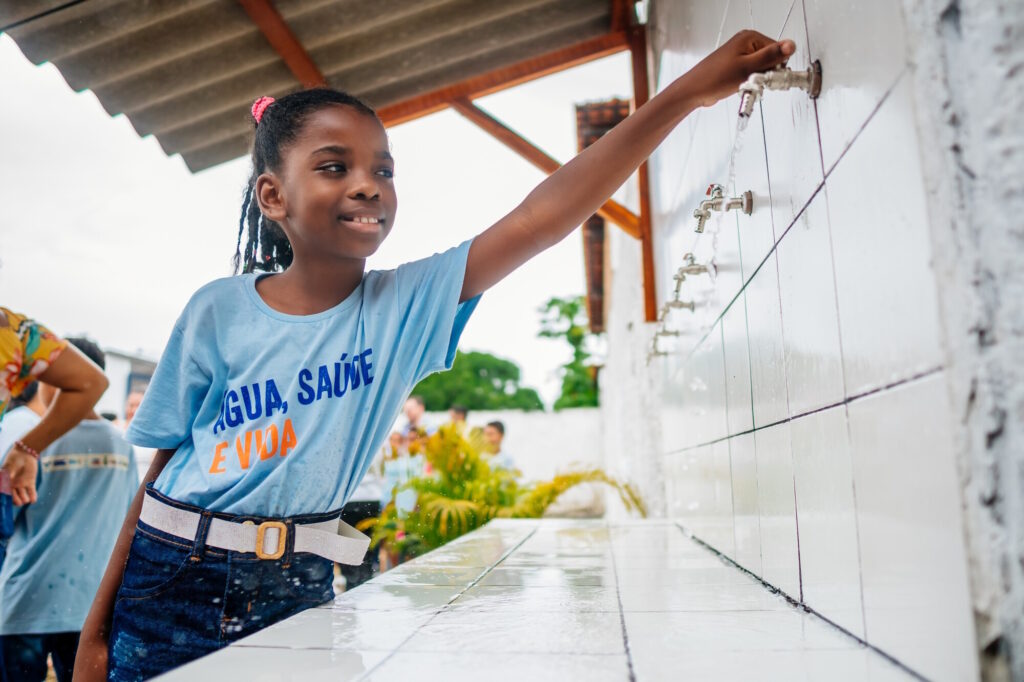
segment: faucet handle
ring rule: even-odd
[[[721,184],[715,183],[710,183],[706,191],[706,196],[715,198],[719,197],[724,196],[724,188]]]
[[[691,252],[687,252],[683,257],[684,263],[691,266],[696,264],[695,255]]]

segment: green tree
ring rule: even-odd
[[[535,389],[520,387],[520,368],[513,362],[486,353],[458,351],[451,370],[431,375],[419,383],[413,392],[423,398],[427,410],[434,411],[447,410],[452,404],[461,404],[472,410],[519,409],[528,411],[545,409],[543,403]]]
[[[572,359],[561,367],[562,381],[561,394],[554,404],[555,410],[571,407],[584,407],[597,406],[599,402],[596,368],[587,364],[590,355],[585,348],[587,341],[592,335],[587,328],[588,323],[584,296],[569,298],[552,298],[538,311],[542,314],[540,338],[566,339],[572,349]]]

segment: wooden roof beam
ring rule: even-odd
[[[621,31],[611,33],[477,76],[449,86],[390,105],[379,108],[376,112],[386,126],[393,126],[413,120],[447,108],[455,100],[476,98],[502,90],[628,49],[628,33]]]
[[[559,162],[466,98],[451,101],[451,106],[470,121],[491,135],[548,175],[562,167]],[[640,238],[639,217],[614,200],[609,199],[596,213],[607,220],[613,222],[635,238]]]
[[[304,88],[320,87],[328,85],[325,77],[270,0],[237,0],[253,22],[261,31],[271,46],[279,55]]]

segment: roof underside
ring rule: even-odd
[[[232,0],[8,0],[0,4],[0,23],[33,63],[53,62],[74,90],[91,89],[109,114],[125,114],[140,135],[155,135],[166,154],[180,153],[193,172],[246,154],[251,134],[250,103],[260,95],[282,96],[302,86],[239,3]],[[348,91],[379,109],[609,34],[612,10],[610,0],[276,0],[273,4],[331,86]]]

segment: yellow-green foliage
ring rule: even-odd
[[[549,481],[529,484],[518,483],[514,472],[492,468],[484,454],[480,433],[463,434],[453,425],[447,425],[415,444],[415,450],[423,453],[432,470],[432,475],[413,478],[402,487],[418,491],[418,501],[415,508],[403,516],[398,515],[393,499],[376,519],[368,519],[359,525],[360,529],[373,529],[372,542],[374,546],[381,545],[402,561],[440,546],[496,518],[538,518],[566,490],[581,483],[598,482],[611,486],[617,491],[626,508],[646,516],[644,503],[632,486],[615,480],[599,468],[559,474]]]

